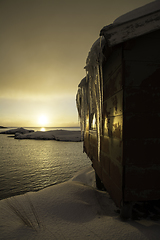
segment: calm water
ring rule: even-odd
[[[90,166],[91,162],[83,151],[83,142],[63,142],[51,140],[20,140],[12,138],[7,135],[0,134],[0,199],[6,198],[15,195],[24,193],[30,191],[36,191],[51,185],[63,182],[73,177],[76,172],[86,167],[86,166]],[[0,131],[9,130],[7,129],[1,129]],[[80,130],[78,129],[67,129],[70,130]],[[39,130],[38,128],[33,130]],[[45,130],[51,130],[50,128]]]

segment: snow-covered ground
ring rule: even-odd
[[[95,187],[94,170],[90,167],[89,167],[67,182],[52,186],[36,192],[30,192],[26,194],[6,199],[0,201],[0,239],[7,240],[19,239],[28,240],[36,239],[40,240],[57,239],[64,239],[83,240],[87,239],[122,240],[160,240],[160,221],[155,222],[150,220],[141,220],[137,221],[129,220],[125,222],[120,219],[119,215],[115,212],[116,207],[106,192],[98,191]]]

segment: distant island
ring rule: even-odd
[[[8,127],[0,126],[0,128],[6,128]]]
[[[18,128],[16,129],[11,129],[6,131],[0,132],[0,134],[17,134],[15,133],[23,134],[27,133],[34,132],[34,130],[29,130],[22,128]]]

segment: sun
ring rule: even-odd
[[[38,122],[41,126],[41,127],[45,127],[48,122],[47,116],[43,115],[41,115],[40,117],[39,115]]]

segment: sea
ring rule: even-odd
[[[85,153],[83,153],[83,142],[66,142],[51,140],[37,140],[25,139],[21,140],[15,139],[12,136],[4,134],[0,134],[0,200],[2,199],[32,191],[37,191],[52,185],[58,184],[66,181],[70,179],[78,172],[91,165],[91,162]],[[73,131],[80,130],[80,128],[45,128],[46,131],[60,129]],[[37,131],[42,130],[39,128],[24,128],[27,129],[31,129]],[[1,132],[9,129],[7,128],[3,129],[0,129]]]

